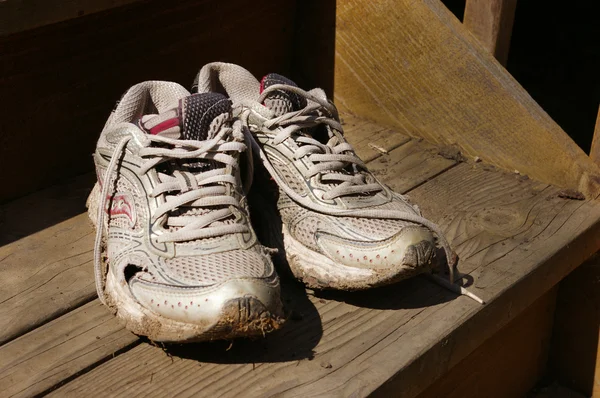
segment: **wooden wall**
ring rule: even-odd
[[[251,2],[235,0],[217,2],[210,0],[188,0],[173,2],[147,0],[70,20],[0,37],[0,94],[3,116],[0,120],[0,168],[3,174],[0,190],[0,203],[69,177],[91,171],[93,167],[91,154],[102,127],[115,103],[127,88],[141,81],[150,79],[173,80],[189,87],[195,75],[204,63],[218,60],[240,63],[258,75],[276,70],[286,74],[289,69],[295,7],[295,1],[255,0]],[[0,14],[0,25],[5,24],[10,13]]]
[[[600,252],[575,270],[561,282],[557,302],[554,328],[549,368],[552,377],[564,385],[586,396],[596,398],[600,397],[600,353],[599,346],[600,320]]]
[[[272,0],[241,1],[187,0],[175,2],[140,0],[123,6],[0,37],[0,96],[6,116],[0,119],[0,167],[5,173],[5,182],[0,189],[0,203],[68,177],[92,170],[90,156],[100,129],[114,103],[128,86],[146,79],[166,79],[188,84],[203,63],[218,60],[240,63],[258,75],[273,71],[292,74],[302,86],[320,85],[333,93],[338,107],[438,145],[457,145],[464,154],[560,187],[579,189],[589,198],[600,194],[600,170],[439,0],[337,0],[276,1]],[[18,1],[33,5],[34,0],[9,0],[10,5]],[[0,24],[9,17],[11,13],[0,14]]]
[[[0,36],[16,33],[35,28],[107,10],[120,6],[136,2],[142,0],[96,0],[92,1],[86,0],[52,1],[54,0],[4,0],[0,2],[0,14],[2,22],[0,25]]]

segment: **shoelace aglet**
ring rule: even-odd
[[[451,291],[459,295],[463,295],[470,298],[475,301],[483,305],[485,301],[473,293],[469,291],[465,288],[459,285],[450,282],[446,279],[439,276],[435,274],[423,274],[434,282]]]

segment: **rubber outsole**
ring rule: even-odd
[[[388,285],[430,271],[433,265],[433,250],[417,264],[404,264],[390,269],[380,270],[355,268],[336,263],[321,253],[316,252],[305,246],[292,237],[284,224],[283,232],[285,251],[289,267],[294,276],[310,288],[324,290],[329,289],[353,291]],[[414,246],[425,243],[429,244],[429,242],[423,241]]]

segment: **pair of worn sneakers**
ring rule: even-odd
[[[280,282],[270,256],[277,252],[295,276],[313,289],[359,290],[388,284],[431,270],[437,242],[446,252],[452,270],[455,257],[439,229],[420,215],[418,208],[377,180],[347,142],[335,107],[320,88],[304,91],[287,78],[271,73],[259,82],[250,72],[234,64],[212,63],[202,68],[194,83],[193,94],[175,82],[149,81],[133,86],[122,97],[102,130],[94,157],[98,180],[88,200],[89,215],[96,229],[95,252],[95,278],[99,297],[131,331],[156,341],[185,342],[261,335],[279,328],[285,318],[280,296]],[[252,225],[259,226],[259,239]]]

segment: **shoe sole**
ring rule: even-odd
[[[284,223],[282,230],[286,258],[290,269],[294,276],[301,281],[308,287],[314,289],[329,289],[353,291],[362,290],[391,284],[431,270],[433,256],[429,256],[423,263],[416,266],[405,265],[387,270],[374,270],[349,267],[335,262],[326,256],[307,247],[292,237]],[[270,163],[266,154],[258,142],[253,139],[252,144],[252,151],[257,154],[266,169],[272,176],[275,171]],[[420,245],[430,245],[429,241],[423,241],[415,244],[415,248]]]
[[[283,237],[286,256],[290,269],[296,278],[312,289],[329,289],[354,291],[392,284],[425,272],[431,269],[431,258],[426,264],[415,267],[406,265],[386,270],[375,270],[350,267],[337,263],[322,254],[312,250],[293,238],[284,223],[283,228]]]
[[[218,316],[204,324],[195,324],[182,322],[166,318],[146,308],[134,299],[124,278],[119,281],[112,272],[108,271],[104,286],[105,304],[109,309],[127,329],[138,335],[145,336],[153,341],[162,342],[192,342],[234,339],[233,338],[262,336],[280,328],[284,321],[282,308],[270,311],[261,300],[256,297],[248,295],[226,301],[222,306]],[[98,228],[97,223],[97,212],[99,201],[100,189],[97,183],[87,201],[88,215],[94,228]],[[104,241],[102,251],[103,269],[107,270],[108,266],[104,261],[106,253],[106,245]],[[280,300],[276,296],[275,301]]]

